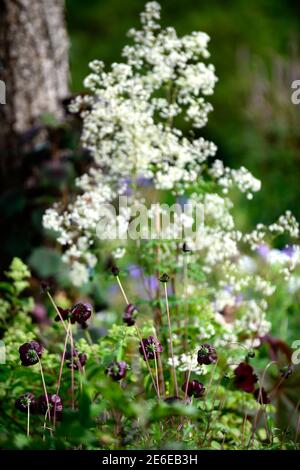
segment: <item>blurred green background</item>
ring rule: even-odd
[[[235,214],[241,227],[247,229],[258,221],[271,222],[287,209],[291,209],[300,220],[300,208],[298,201],[300,194],[299,182],[300,148],[300,106],[291,104],[291,81],[300,78],[299,43],[300,21],[300,2],[296,0],[187,0],[162,0],[162,25],[173,25],[180,36],[195,30],[206,31],[210,36],[211,63],[215,64],[219,82],[212,100],[214,111],[210,116],[209,123],[202,133],[218,145],[220,158],[234,168],[244,165],[263,181],[262,191],[250,202],[240,197]],[[70,58],[71,63],[72,91],[83,91],[82,81],[88,72],[88,61],[97,58],[108,64],[121,59],[121,51],[126,42],[126,32],[131,27],[139,27],[139,14],[146,2],[135,0],[66,0],[67,25],[71,41]]]

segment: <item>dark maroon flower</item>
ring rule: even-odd
[[[254,396],[258,403],[263,404],[269,404],[271,401],[265,389],[262,387],[263,388],[259,388],[254,391]]]
[[[86,321],[91,317],[92,312],[92,308],[91,304],[87,303],[79,302],[75,304],[74,305],[71,310],[71,323],[75,323],[76,322],[80,324],[83,328],[87,327]]]
[[[250,365],[242,361],[234,371],[235,377],[235,381],[234,381],[237,388],[244,391],[248,393],[253,393],[255,388],[255,384],[258,380],[256,375],[253,372],[253,367]]]
[[[155,354],[161,353],[163,350],[162,346],[157,339],[152,336],[150,336],[147,338],[142,339],[142,342],[140,342],[139,351],[142,356],[143,356],[144,360],[148,359],[153,359],[155,358]]]
[[[126,374],[128,367],[127,363],[123,361],[114,361],[109,364],[109,365],[106,370],[106,374],[111,377],[114,381],[118,381],[122,379],[126,376]]]
[[[80,370],[83,368],[87,361],[87,355],[83,353],[77,353],[79,352],[75,349],[73,352],[73,363],[72,360],[72,356],[70,351],[65,354],[65,358],[67,367],[71,369],[73,367],[74,370]]]
[[[195,398],[199,398],[203,396],[205,392],[205,388],[203,384],[196,380],[191,380],[193,381],[186,382],[183,384],[182,389],[183,392],[186,392],[189,397],[194,396]]]
[[[30,366],[38,363],[42,355],[44,349],[43,348],[39,343],[35,341],[30,341],[32,342],[25,343],[19,347],[19,352],[22,365],[26,366]]]
[[[58,419],[60,418],[62,413],[63,407],[61,399],[58,395],[54,394],[48,394],[48,399],[50,412],[50,416],[53,417],[54,415],[54,411],[55,409],[55,414]],[[41,395],[38,400],[38,408],[41,414],[45,415],[48,409],[46,395]]]
[[[70,309],[64,309],[60,307],[57,307],[60,313],[61,317],[58,315],[55,317],[55,321],[61,321],[61,318],[64,320],[68,320],[70,316]]]
[[[128,326],[132,326],[135,324],[135,320],[138,314],[138,311],[136,307],[132,304],[128,304],[125,309],[123,316],[123,322],[127,324]]]
[[[167,283],[168,282],[170,278],[168,274],[166,273],[164,273],[160,276],[159,281],[163,283]]]
[[[28,411],[28,406],[31,413],[32,412],[34,411],[36,407],[36,403],[34,394],[27,392],[19,397],[16,401],[15,404],[16,409],[17,409],[22,412],[27,413]]]
[[[197,359],[199,365],[203,365],[203,364],[207,365],[216,363],[218,358],[217,355],[215,348],[211,345],[207,343],[204,343],[200,348],[198,352],[198,356]]]

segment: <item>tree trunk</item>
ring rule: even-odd
[[[69,75],[68,62],[68,42],[64,20],[64,0],[0,0],[0,79],[6,84],[6,104],[0,106],[0,144],[1,160],[4,155],[17,155],[20,149],[20,142],[24,133],[37,124],[41,115],[49,113],[59,119],[63,117],[62,99],[68,95],[68,79]]]

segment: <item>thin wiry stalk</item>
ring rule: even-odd
[[[253,448],[254,444],[254,438],[257,426],[258,418],[261,413],[261,411],[265,412],[265,411],[261,404],[255,415],[252,432],[249,442],[247,447],[249,447],[251,442]],[[258,398],[258,403],[262,403],[262,390],[265,377],[267,371],[271,365],[276,364],[279,362],[277,361],[272,361],[268,363],[263,372],[261,381],[260,382]]]
[[[27,437],[31,436],[30,435],[30,403],[28,399],[27,410]]]
[[[69,330],[70,334],[71,354],[71,398],[72,410],[76,409],[75,408],[74,391],[74,344],[73,337],[72,328],[70,320],[69,321]]]
[[[48,417],[50,423],[51,421],[50,408],[48,396],[46,385],[44,377],[43,369],[42,364],[40,358],[39,360],[40,370],[43,387],[46,400],[47,406],[47,411],[46,416],[48,413]]]
[[[155,369],[156,376],[157,392],[158,398],[160,401],[160,394],[159,379],[158,375],[157,358],[157,354],[158,353],[154,352]]]
[[[63,318],[52,296],[48,290],[47,293],[47,294],[57,314],[60,319],[61,323],[62,323],[64,328],[66,332],[66,334],[68,329]]]
[[[68,326],[67,332],[65,338],[65,339],[63,352],[60,367],[58,381],[57,385],[56,394],[59,395],[60,388],[61,382],[62,373],[65,360],[66,350],[68,341],[69,333],[69,324]],[[54,414],[53,423],[55,429],[56,419],[56,403],[55,401],[54,412]]]
[[[170,351],[172,360],[172,364],[174,383],[176,396],[179,396],[177,380],[175,365],[174,353],[173,351],[172,332],[171,323],[169,307],[168,298],[167,287],[167,283],[164,283],[165,299],[166,303],[166,307],[168,322],[169,335],[170,345]]]
[[[154,388],[158,396],[158,392],[153,375],[147,356],[142,339],[142,337],[138,326],[135,322],[135,327],[143,352],[147,366],[149,373],[151,377]],[[121,282],[119,278],[119,276],[116,276],[121,292],[124,298],[126,304],[129,305],[129,302],[128,297],[127,297]]]

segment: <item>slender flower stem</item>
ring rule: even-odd
[[[158,396],[159,393],[157,389],[153,375],[147,356],[142,339],[141,333],[136,323],[135,325],[136,331],[139,338],[145,359],[149,373],[151,377],[153,384],[155,390]],[[129,302],[128,297],[127,297],[121,282],[119,278],[119,276],[116,276],[120,289],[124,298],[126,304],[129,305]]]
[[[72,410],[76,409],[75,408],[74,393],[74,344],[73,337],[72,328],[70,320],[69,321],[69,329],[70,335],[71,353],[71,394],[72,406]]]
[[[188,312],[187,291],[188,275],[187,266],[187,256],[184,255],[184,267],[183,265],[184,271],[184,280],[183,286],[184,284],[184,290],[183,294],[184,298],[184,349],[187,350],[188,338]]]
[[[153,385],[158,397],[159,397],[159,393],[157,389],[154,377],[149,363],[145,349],[144,344],[142,340],[142,336],[138,326],[135,323],[135,326],[139,339],[143,352],[144,357],[147,365],[148,371],[151,377]]]
[[[191,356],[190,364],[187,376],[186,382],[185,393],[184,400],[186,400],[187,399],[188,385],[190,379],[192,368],[192,364],[193,356]]]
[[[159,380],[158,373],[157,358],[157,354],[158,353],[154,352],[155,369],[156,378],[157,390],[158,399],[160,400],[160,393]]]
[[[30,403],[28,400],[27,409],[27,437],[30,437]]]
[[[121,291],[125,301],[127,305],[129,305],[129,301],[124,290],[121,282],[119,278],[119,276],[116,276],[117,281],[119,285]]]
[[[68,329],[63,318],[52,296],[48,290],[47,292],[48,298],[49,298],[57,314],[61,321],[66,332],[66,334]]]
[[[48,413],[48,418],[51,423],[51,421],[50,408],[48,396],[46,385],[44,377],[43,369],[42,364],[40,358],[39,360],[40,370],[42,381],[44,392],[46,400],[47,406],[47,410],[46,417]]]
[[[167,283],[164,283],[165,298],[168,322],[169,333],[170,345],[170,351],[172,359],[173,375],[174,379],[174,383],[176,396],[179,396],[177,380],[176,372],[175,367],[175,363],[173,350],[172,335],[171,323],[169,307],[168,298],[167,287]]]
[[[69,324],[68,327],[67,332],[65,338],[65,339],[63,352],[60,367],[58,381],[57,385],[56,394],[59,395],[60,388],[61,382],[62,373],[65,360],[66,351],[69,335]],[[54,412],[54,416],[53,423],[55,429],[56,419],[56,403],[55,401]]]
[[[151,377],[154,388],[159,398],[159,393],[155,383],[154,377],[148,360],[147,356],[142,339],[141,333],[136,323],[135,322],[135,326],[137,334],[139,338],[145,359],[149,373]],[[129,302],[128,297],[127,297],[121,282],[119,278],[119,276],[116,276],[120,289],[124,298],[126,304],[129,305]]]

